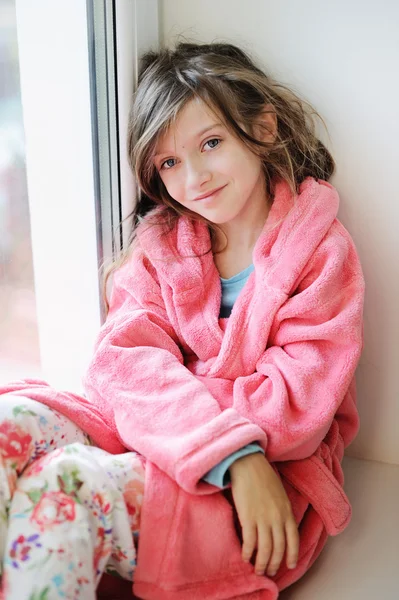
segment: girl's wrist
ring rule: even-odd
[[[229,467],[229,471],[231,480],[239,474],[243,470],[247,470],[249,463],[254,464],[255,461],[262,461],[263,464],[267,460],[262,453],[256,452],[257,453],[249,454],[239,458]]]

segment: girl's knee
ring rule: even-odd
[[[9,393],[0,396],[0,436],[2,430],[7,429],[11,423],[17,424],[19,428],[23,427],[28,429],[35,425],[44,424],[60,415],[45,405],[24,395],[17,395]],[[5,425],[1,428],[4,423]]]
[[[34,449],[33,442],[35,435],[41,437],[38,423],[35,422],[33,409],[34,407],[29,399],[22,396],[15,396],[11,394],[6,394],[1,397],[0,406],[0,457],[4,463],[17,472],[21,472],[30,458]]]
[[[23,395],[5,394],[0,397],[0,455],[6,460],[12,460],[19,472],[21,464],[25,465],[54,449],[76,441],[85,444],[90,444],[90,438],[67,417],[43,404]]]
[[[5,418],[9,418],[17,415],[26,411],[37,409],[38,410],[43,405],[39,402],[25,395],[21,394],[10,393],[0,394],[0,422]]]
[[[89,447],[80,442],[75,442],[56,449],[35,461],[25,470],[18,482],[18,489],[23,490],[35,486],[43,491],[52,490],[61,490],[68,494],[79,495],[83,485],[93,491],[105,488],[107,483],[107,477],[96,460],[95,453],[100,450],[94,447]]]

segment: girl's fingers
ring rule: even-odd
[[[276,573],[280,565],[284,555],[286,542],[285,537],[285,529],[283,525],[274,524],[272,527],[273,543],[273,553],[268,566],[267,574],[270,576],[274,576]]]
[[[265,526],[263,527],[258,527],[258,546],[256,559],[255,570],[256,574],[263,575],[273,550],[273,545],[272,532],[270,527]]]
[[[287,567],[293,569],[296,565],[298,560],[299,550],[299,545],[300,539],[297,525],[293,516],[286,521],[285,527],[287,539],[287,550],[286,559]]]
[[[256,526],[254,525],[252,526],[242,526],[242,534],[243,540],[242,553],[242,557],[245,562],[249,562],[251,558],[255,548],[257,539],[257,533]]]

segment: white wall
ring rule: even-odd
[[[354,239],[361,258],[367,285],[365,307],[365,348],[357,371],[358,403],[361,421],[361,432],[345,454],[352,456],[399,464],[399,319],[397,306],[399,298],[398,240],[399,202],[397,175],[399,168],[399,69],[399,3],[394,0],[338,0],[331,2],[312,0],[160,0],[161,40],[167,45],[173,45],[178,34],[195,41],[231,41],[250,51],[280,81],[289,85],[314,104],[325,120],[330,134],[331,142],[322,134],[337,162],[337,172],[331,181],[340,192],[341,202],[339,217]]]

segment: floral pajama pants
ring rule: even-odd
[[[95,600],[96,588],[103,573],[107,572],[132,581],[135,568],[140,520],[140,512],[144,490],[145,459],[135,452],[112,455],[92,445],[87,435],[60,413],[24,396],[6,394],[0,397],[0,561],[1,585],[0,598],[7,600],[50,600],[62,598],[66,600]]]

